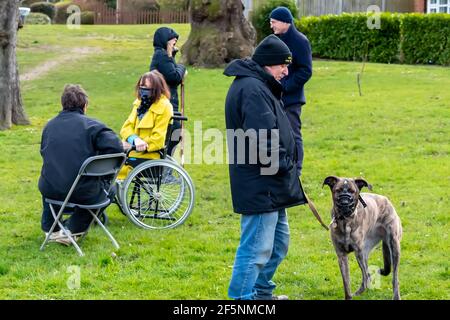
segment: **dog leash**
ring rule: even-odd
[[[180,163],[183,168],[185,163],[184,152],[184,121],[181,121],[181,129],[180,138],[181,142],[180,147],[180,159],[181,157]],[[184,81],[182,78],[181,85],[181,114],[184,118],[185,114],[185,94]]]
[[[315,217],[324,228],[328,231],[329,229],[327,225],[325,225],[320,216],[314,204],[309,198],[305,192],[304,192],[308,205],[311,211]]]

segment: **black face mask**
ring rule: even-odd
[[[139,90],[139,94],[141,101],[141,103],[137,111],[139,117],[143,115],[148,111],[150,107],[154,102],[154,88],[150,88],[140,87]]]

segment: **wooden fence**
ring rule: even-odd
[[[317,16],[327,14],[340,14],[344,12],[366,12],[369,6],[376,5],[384,12],[414,12],[414,0],[302,0],[297,2],[299,10],[300,16],[305,16],[312,15]]]
[[[179,23],[189,23],[189,12],[180,10],[178,11],[146,11],[120,12],[101,4],[91,7],[91,9],[94,13],[94,24],[156,24]]]

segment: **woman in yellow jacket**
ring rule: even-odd
[[[170,92],[164,78],[157,70],[145,73],[137,82],[135,90],[137,99],[133,102],[133,108],[130,114],[120,130],[120,135],[124,141],[124,148],[128,150],[132,145],[136,146],[136,151],[130,152],[130,162],[134,158],[159,159],[160,155],[158,151],[164,148],[165,139],[169,123],[173,114],[173,108],[170,102]],[[119,180],[125,179],[132,167],[127,165],[123,167],[118,176]]]

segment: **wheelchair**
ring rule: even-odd
[[[130,161],[129,153],[136,148],[128,150],[125,164],[133,167],[124,181],[116,183],[117,187],[116,197],[115,201],[121,212],[129,218],[136,226],[146,229],[168,229],[177,227],[184,223],[191,213],[194,205],[195,193],[194,185],[191,178],[184,168],[176,162],[177,161],[166,153],[172,133],[172,124],[169,124],[165,140],[165,145],[163,149],[159,151],[161,159],[140,159],[134,158],[134,161]],[[171,120],[187,121],[187,117],[182,116],[181,113],[175,113]]]

